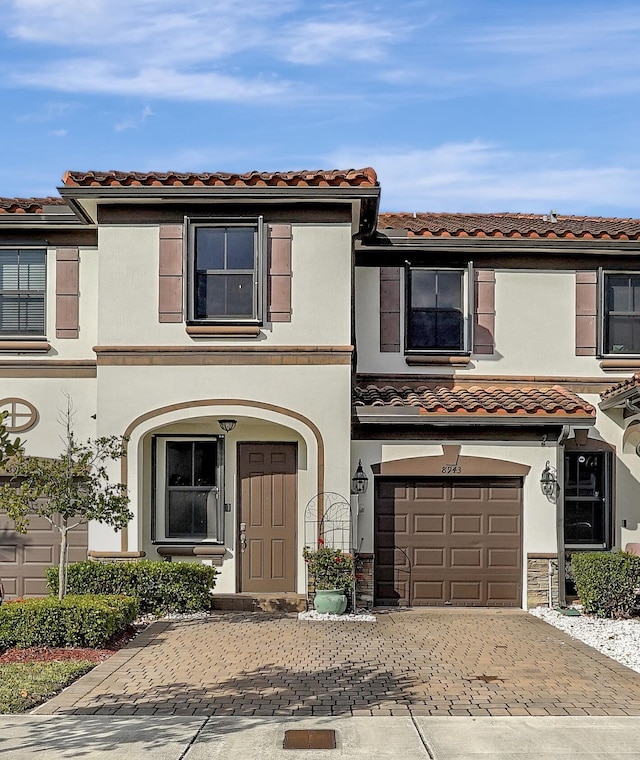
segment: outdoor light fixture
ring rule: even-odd
[[[352,484],[351,493],[360,495],[365,493],[367,491],[368,483],[368,479],[363,469],[361,460],[360,459],[358,465],[352,480]]]
[[[223,431],[229,433],[236,427],[237,421],[233,419],[220,419],[218,423],[220,427]]]
[[[544,495],[549,498],[556,496],[559,489],[557,478],[557,472],[556,468],[552,466],[548,460],[547,461],[540,478],[541,489]]]

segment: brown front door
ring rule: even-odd
[[[412,604],[417,605],[494,606],[521,606],[521,548],[522,482],[516,479],[483,478],[473,479],[425,479],[381,479],[376,482],[375,524],[375,566],[376,602],[382,605]]]
[[[263,593],[294,592],[296,583],[297,445],[292,443],[239,443],[238,448],[238,464],[240,504],[239,512],[240,560],[240,591]]]

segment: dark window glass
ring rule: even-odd
[[[463,271],[431,270],[412,269],[409,274],[409,307],[407,317],[407,348],[411,350],[431,350],[458,351],[464,349],[463,278]]]
[[[218,227],[214,228],[198,227],[196,231],[195,244],[194,319],[250,319],[257,317],[256,278],[256,232],[255,228]]]
[[[572,546],[596,546],[605,548],[610,545],[611,479],[611,453],[606,451],[594,452],[584,452],[568,451],[565,455],[564,494],[564,518],[565,544]]]
[[[608,354],[640,354],[640,275],[606,275],[604,293],[604,351]]]
[[[171,441],[166,443],[166,482],[167,486],[166,507],[166,538],[202,538],[208,536],[207,507],[212,488],[215,486],[217,461],[217,441]]]
[[[45,335],[46,260],[44,251],[27,250],[0,251],[0,334],[11,335]]]

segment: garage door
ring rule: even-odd
[[[391,605],[521,606],[522,553],[521,545],[522,484],[520,479],[425,479],[380,479],[376,481],[375,522],[375,592],[377,605]]]
[[[43,517],[31,517],[27,535],[18,534],[13,529],[13,522],[4,515],[0,514],[0,578],[2,579],[7,597],[38,596],[48,595],[45,579],[46,568],[59,562],[59,534]],[[73,562],[87,559],[87,528],[85,524],[69,532],[69,561]]]

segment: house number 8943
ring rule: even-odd
[[[451,465],[443,466],[441,470],[442,474],[461,474],[462,470],[460,466]]]

